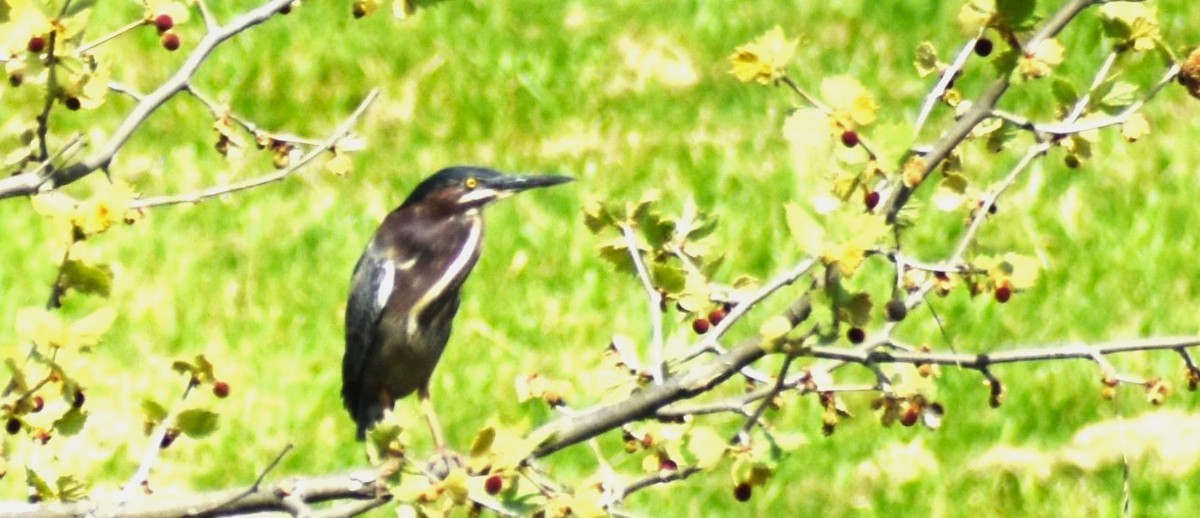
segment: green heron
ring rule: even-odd
[[[363,440],[368,429],[382,419],[385,411],[391,410],[395,401],[416,391],[438,451],[445,451],[444,439],[430,400],[429,381],[451,333],[452,321],[459,307],[461,287],[479,258],[483,229],[481,211],[487,204],[525,190],[571,182],[569,177],[549,175],[516,176],[477,167],[449,167],[422,181],[401,205],[385,217],[354,268],[345,319],[346,346],[343,362],[342,401],[357,425],[357,440]]]

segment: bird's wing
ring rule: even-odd
[[[351,281],[351,291],[346,309],[345,320],[346,346],[343,361],[343,382],[342,395],[345,406],[359,419],[363,372],[372,353],[373,337],[378,319],[394,287],[395,266],[386,255],[378,250],[373,242],[364,252],[356,264]]]

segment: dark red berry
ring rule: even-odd
[[[212,390],[214,395],[219,398],[226,398],[230,392],[230,388],[228,383],[223,381],[218,381],[213,384]]]
[[[663,458],[665,459],[660,459],[660,470],[667,471],[677,471],[678,467],[676,462],[674,460]]]
[[[752,497],[752,487],[747,483],[743,482],[734,487],[734,498],[740,502],[746,502]]]
[[[879,192],[875,191],[869,191],[864,196],[864,201],[866,208],[866,210],[870,211],[874,209],[878,204],[880,200],[880,196]]]
[[[1012,294],[1012,290],[1010,286],[1006,285],[1003,285],[996,288],[994,294],[995,300],[1000,303],[1006,303],[1010,299]]]
[[[73,408],[79,408],[83,406],[86,400],[84,392],[80,389],[77,388],[73,394],[72,403]]]
[[[988,210],[989,214],[996,214],[998,210],[998,205],[994,202],[989,206]]]
[[[862,343],[865,339],[865,332],[862,328],[858,327],[851,327],[847,332],[847,338],[850,343],[854,344],[858,344]]]
[[[698,318],[692,321],[692,328],[695,333],[699,334],[703,334],[707,332],[710,328],[711,324],[708,319],[702,318]]]
[[[178,437],[179,431],[173,428],[166,430],[160,442],[160,448],[164,449],[167,448],[173,444],[174,440]]]
[[[172,17],[167,14],[160,14],[154,18],[154,25],[159,33],[164,33],[170,30],[175,26]]]
[[[32,406],[30,412],[35,413],[40,412],[44,407],[44,399],[40,396],[34,396],[32,400]]]
[[[14,435],[20,432],[22,425],[21,421],[13,416],[7,421],[6,426],[6,430],[10,435]]]
[[[719,308],[711,311],[708,316],[708,319],[712,325],[718,325],[726,317],[726,313],[723,308]]]
[[[46,39],[41,36],[32,36],[28,42],[27,47],[28,51],[34,53],[38,53],[42,52],[45,48],[46,44]]]
[[[497,495],[503,488],[503,480],[501,476],[497,474],[495,474],[486,479],[484,489],[490,495]]]
[[[74,97],[70,97],[63,100],[64,105],[71,111],[78,111],[81,107],[81,102],[78,98]]]
[[[903,321],[907,315],[907,308],[903,300],[896,298],[889,301],[885,307],[887,319],[893,322]]]
[[[903,426],[910,427],[916,423],[920,416],[920,408],[916,405],[908,405],[901,414],[900,421]]]
[[[994,46],[992,41],[987,38],[981,38],[976,41],[974,48],[974,52],[981,57],[987,57],[992,53]]]
[[[178,35],[173,32],[164,32],[160,39],[162,46],[169,51],[175,51],[180,47],[181,41]]]
[[[845,130],[841,135],[841,141],[843,145],[849,148],[853,148],[859,144],[859,136],[856,131],[850,130]]]

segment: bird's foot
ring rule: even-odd
[[[455,452],[443,449],[435,453],[427,463],[427,469],[430,475],[439,480],[445,479],[454,469],[466,466],[462,458]]]

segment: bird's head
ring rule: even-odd
[[[552,175],[510,175],[480,167],[459,166],[443,169],[421,182],[400,207],[427,206],[438,212],[464,212],[475,209],[525,190],[541,187],[546,187],[573,181],[571,177]]]

